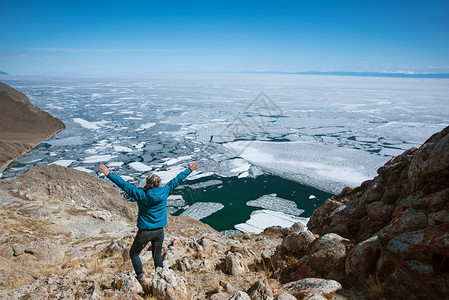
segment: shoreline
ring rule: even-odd
[[[33,146],[28,150],[20,154],[19,156],[9,160],[4,164],[2,165],[0,165],[0,175],[3,175],[3,172],[14,162],[19,158],[20,158],[32,151],[35,148],[44,142],[50,139],[65,129],[65,127],[47,136],[40,140]],[[0,180],[1,178],[3,176],[0,176]]]

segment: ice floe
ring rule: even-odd
[[[302,214],[304,210],[298,208],[295,202],[290,200],[284,199],[279,197],[275,194],[271,194],[262,196],[255,200],[249,201],[245,204],[252,207],[256,207],[273,210],[291,215],[298,216]]]
[[[116,157],[116,156],[111,155],[108,154],[104,155],[97,155],[91,156],[84,158],[83,162],[84,164],[93,163],[106,162]]]
[[[113,146],[114,150],[114,151],[119,152],[131,152],[134,150],[128,147],[115,145]]]
[[[197,220],[200,220],[211,215],[216,212],[224,208],[224,205],[220,203],[210,202],[196,202],[185,210],[185,211],[181,213],[181,216],[187,216]]]
[[[99,127],[105,124],[109,122],[106,121],[90,122],[81,118],[74,118],[73,120],[74,122],[79,124],[83,127],[89,129],[91,129],[95,130],[101,128]]]
[[[135,131],[143,131],[152,127],[156,125],[156,123],[150,122],[151,123],[147,123],[140,126],[139,128],[135,129]]]
[[[54,164],[66,167],[68,167],[74,162],[76,161],[74,160],[60,160],[56,161],[50,164]]]
[[[186,168],[181,166],[177,166],[165,171],[159,171],[155,172],[161,179],[161,183],[164,184],[168,183],[169,181],[173,179],[180,173],[186,169]]]
[[[126,181],[130,181],[134,180],[134,178],[130,176],[126,175],[121,175],[120,177]]]
[[[214,172],[199,172],[188,176],[186,179],[190,181],[198,179],[205,177],[211,176],[215,174]]]
[[[359,185],[364,181],[376,176],[376,170],[386,162],[389,158],[350,148],[337,147],[316,143],[303,141],[291,142],[277,142],[255,141],[248,145],[237,141],[225,145],[228,149],[235,150],[239,150],[241,157],[265,170],[290,179],[334,193],[340,192],[342,188],[348,185],[355,186]]]
[[[219,162],[219,166],[216,172],[219,176],[226,177],[239,176],[240,174],[249,175],[244,173],[248,172],[251,166],[252,165],[245,160],[246,159],[238,158],[232,158],[234,159],[223,160]]]
[[[137,150],[142,150],[143,148],[146,144],[146,142],[140,142],[139,144],[135,145],[134,145]]]
[[[140,117],[127,117],[122,119],[126,120],[141,120],[144,118]]]
[[[133,162],[129,164],[129,166],[138,171],[145,172],[151,171],[153,168],[143,163],[139,162]]]
[[[185,206],[185,201],[182,196],[183,195],[169,195],[167,201],[167,206],[181,207]]]
[[[71,146],[82,145],[83,143],[82,137],[80,136],[74,136],[70,137],[57,139],[53,139],[45,142],[53,146]]]
[[[185,185],[187,184],[185,184],[180,187],[189,187],[192,189],[203,189],[210,186],[220,185],[223,184],[223,181],[219,180],[208,180],[210,181],[200,182],[200,183]]]
[[[236,224],[234,227],[238,230],[245,232],[261,233],[267,228],[272,226],[291,227],[294,223],[299,222],[303,223],[306,227],[309,218],[296,217],[279,212],[270,210],[258,210],[251,213],[250,217],[251,218],[244,223]]]
[[[165,164],[170,165],[172,165],[181,161],[188,160],[192,158],[191,154],[186,156],[181,156],[176,158],[172,158],[165,161]]]
[[[74,167],[74,169],[88,173],[94,173],[94,171],[90,169],[78,166],[79,167]]]

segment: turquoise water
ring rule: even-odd
[[[182,195],[187,205],[191,205],[196,202],[215,202],[223,204],[224,208],[217,212],[200,220],[219,231],[230,230],[234,229],[234,225],[246,222],[253,211],[263,209],[256,207],[252,207],[245,205],[248,201],[256,199],[264,195],[276,193],[278,197],[296,202],[298,208],[304,210],[300,217],[309,217],[315,209],[325,202],[325,200],[333,196],[332,194],[292,181],[277,176],[269,175],[265,175],[255,178],[240,178],[234,177],[224,178],[216,176],[203,178],[186,183],[187,185],[214,180],[221,180],[223,184],[206,187],[201,189],[193,189],[187,186],[183,188],[175,190],[174,194]],[[316,199],[309,199],[310,194],[316,196]],[[184,211],[180,210],[173,215],[179,215]]]

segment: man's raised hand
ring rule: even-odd
[[[196,160],[195,162],[191,163],[189,167],[189,169],[193,172],[194,170],[198,169],[199,165],[199,164]]]
[[[100,170],[105,176],[109,176],[110,172],[109,170],[105,165],[101,164],[100,166]]]

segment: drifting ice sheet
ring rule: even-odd
[[[193,157],[190,155],[186,155],[188,156],[181,156],[176,158],[168,159],[165,163],[165,164],[170,165],[172,165],[180,161],[187,160],[187,159],[191,159]]]
[[[177,166],[175,167],[165,171],[157,171],[156,173],[161,179],[161,183],[164,184],[165,184],[174,178],[180,173],[186,169],[187,168],[185,168],[181,166]]]
[[[303,141],[291,142],[277,142],[255,141],[248,145],[239,141],[225,144],[227,148],[233,151],[237,150],[244,159],[272,173],[324,190],[334,193],[339,193],[346,185],[357,186],[364,181],[377,176],[376,170],[389,160],[389,158],[368,153],[364,151],[347,148],[337,147],[316,143]]]
[[[88,173],[92,173],[94,172],[93,170],[82,167],[75,167],[74,169]]]
[[[108,122],[103,121],[95,122],[90,122],[86,120],[79,118],[74,118],[73,121],[79,124],[83,127],[89,129],[98,129],[100,128],[99,125],[102,125]]]
[[[59,166],[67,167],[72,164],[75,160],[59,160],[54,162],[51,164],[61,165]]]
[[[203,173],[199,172],[193,175],[189,175],[186,179],[191,181],[194,180],[205,177],[211,176],[215,174],[216,173],[211,172],[207,172]]]
[[[185,205],[185,201],[182,196],[183,195],[169,195],[167,201],[167,206],[180,207],[186,206]]]
[[[223,184],[223,181],[219,180],[211,180],[207,181],[194,184],[180,186],[183,187],[189,187],[192,189],[203,189],[210,186],[219,185]]]
[[[188,216],[194,219],[199,220],[200,220],[211,215],[216,212],[224,208],[224,205],[220,203],[208,202],[196,202],[181,214],[181,216]]]
[[[150,128],[156,125],[156,123],[147,123],[142,125],[137,129],[134,131],[142,131]]]
[[[115,152],[132,152],[133,150],[133,149],[126,147],[122,146],[118,146],[114,145],[113,147]]]
[[[309,218],[296,217],[279,212],[268,210],[259,210],[251,213],[249,220],[244,223],[238,224],[234,226],[239,231],[246,232],[261,233],[267,228],[272,226],[291,227],[294,223],[299,222],[303,223],[306,227]]]
[[[85,158],[83,162],[84,163],[86,164],[91,163],[106,162],[116,157],[117,156],[107,155],[96,155],[94,156],[90,156]]]
[[[133,162],[128,165],[138,171],[144,172],[148,172],[149,171],[153,168],[140,162]]]
[[[271,209],[276,211],[285,213],[291,215],[298,216],[302,214],[305,210],[298,209],[296,203],[293,201],[285,199],[279,197],[275,194],[266,195],[262,196],[255,200],[249,201],[245,204],[252,207],[258,207],[266,209]]]

